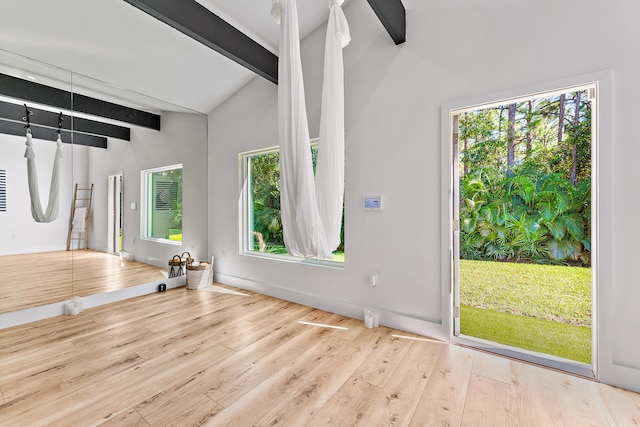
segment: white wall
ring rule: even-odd
[[[635,266],[636,217],[639,206],[635,192],[640,175],[636,119],[639,90],[640,60],[628,46],[640,38],[640,28],[635,21],[640,14],[640,3],[630,0],[607,2],[584,0],[517,2],[506,0],[432,0],[402,0],[407,10],[407,43],[395,47],[366,1],[354,0],[344,8],[352,30],[352,42],[345,50],[346,124],[346,197],[345,232],[346,262],[343,270],[239,256],[237,152],[277,145],[277,87],[258,77],[209,115],[209,249],[216,258],[216,277],[222,281],[355,316],[360,315],[359,307],[366,306],[382,311],[381,323],[446,339],[451,334],[447,327],[446,262],[442,262],[442,222],[441,106],[447,104],[611,68],[614,79],[611,110],[603,120],[613,127],[614,140],[601,141],[602,158],[611,160],[600,169],[606,176],[600,197],[607,202],[604,229],[611,233],[601,240],[599,379],[640,391],[640,341],[635,340],[640,293]],[[302,51],[311,135],[316,137],[319,119],[324,28],[320,28],[303,42]],[[362,195],[381,194],[384,198],[384,212],[365,212],[360,207]],[[378,273],[378,287],[370,288],[367,283],[369,273]]]
[[[161,119],[161,132],[132,126],[130,143],[109,138],[107,150],[91,149],[89,156],[89,181],[94,184],[94,207],[92,217],[90,240],[90,248],[107,252],[107,197],[108,175],[123,172],[124,186],[124,215],[123,250],[134,254],[136,260],[164,267],[172,256],[187,251],[201,261],[208,260],[207,237],[207,123],[205,115],[164,112]],[[183,245],[176,245],[140,240],[141,179],[140,174],[142,170],[183,163]],[[131,203],[136,203],[137,209],[131,210]]]
[[[66,249],[70,211],[73,198],[73,185],[72,181],[74,158],[71,144],[63,144],[63,157],[61,165],[59,210],[57,219],[49,223],[36,223],[31,214],[25,154],[25,137],[0,134],[0,144],[2,151],[0,158],[0,169],[7,170],[7,211],[0,213],[0,255],[42,252]],[[49,193],[56,143],[52,141],[33,139],[41,204],[45,211],[49,198]]]

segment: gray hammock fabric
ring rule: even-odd
[[[39,192],[35,155],[33,147],[31,131],[27,130],[26,150],[24,156],[27,160],[28,183],[31,202],[31,209],[32,215],[35,221],[41,223],[48,223],[54,221],[57,217],[59,208],[60,168],[60,159],[62,159],[62,142],[59,134],[56,144],[57,144],[53,166],[48,202],[46,212],[43,213]]]

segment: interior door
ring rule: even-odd
[[[123,173],[110,175],[108,181],[108,253],[118,253],[122,251],[121,240],[123,231],[122,222],[123,179]]]

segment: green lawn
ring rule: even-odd
[[[182,229],[170,229],[169,232],[169,240],[176,241],[182,241]]]
[[[591,362],[591,272],[590,268],[461,260],[460,265],[461,330],[462,334],[587,363]]]
[[[483,339],[511,346],[543,353],[590,364],[592,359],[591,352],[591,328],[586,326],[575,326],[558,322],[504,313],[462,305],[461,310],[461,333],[465,335]]]

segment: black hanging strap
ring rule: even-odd
[[[62,122],[64,119],[63,114],[61,111],[59,114],[58,124],[58,128],[57,132],[59,136],[60,135],[62,126]]]
[[[33,115],[33,112],[29,110],[26,104],[27,103],[24,104],[25,110],[25,115],[22,119],[24,120],[22,121],[26,121],[26,125],[24,127],[28,130],[30,131],[30,116]]]

